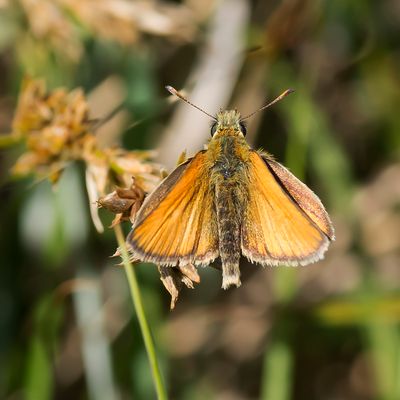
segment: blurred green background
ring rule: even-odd
[[[352,399],[400,399],[400,3],[396,1],[260,0],[115,1],[97,0],[0,0],[0,132],[9,133],[22,77],[26,75],[45,79],[50,88],[81,86],[90,96],[93,117],[103,117],[122,101],[125,109],[99,131],[105,143],[122,143],[126,149],[158,149],[158,161],[170,169],[184,148],[192,155],[209,139],[209,120],[183,103],[172,104],[164,87],[167,83],[185,91],[191,100],[211,113],[234,106],[246,115],[291,86],[297,92],[267,111],[257,114],[249,123],[248,142],[271,152],[319,195],[333,218],[337,238],[321,263],[301,268],[264,268],[242,261],[243,286],[223,292],[220,273],[212,268],[201,269],[201,282],[194,290],[184,289],[174,312],[169,312],[169,299],[154,265],[137,265],[136,270],[171,399]],[[110,229],[100,236],[91,225],[82,165],[70,165],[54,191],[48,182],[10,179],[9,171],[23,147],[2,148],[0,155],[0,399],[155,399],[148,363],[123,272],[110,257],[117,245]],[[103,222],[108,225],[113,217],[103,212]]]

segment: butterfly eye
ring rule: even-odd
[[[215,132],[216,134],[217,126],[217,122],[214,122],[211,127],[211,136],[214,136]]]
[[[247,128],[244,122],[240,122],[239,124],[240,128],[241,131],[244,136],[246,136],[247,132]]]

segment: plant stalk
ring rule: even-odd
[[[114,230],[121,253],[124,267],[128,280],[130,292],[135,310],[139,323],[147,354],[151,368],[152,376],[156,391],[158,400],[166,400],[167,396],[156,354],[154,343],[146,317],[140,290],[132,264],[129,260],[129,256],[127,250],[124,236],[120,225],[115,225]]]

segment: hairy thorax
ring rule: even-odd
[[[212,140],[209,145],[208,150],[210,163],[209,164],[213,184],[228,183],[232,181],[236,181],[243,178],[249,157],[250,149],[243,136],[240,136],[232,132],[233,134],[222,134]]]

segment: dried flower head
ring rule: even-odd
[[[111,227],[123,221],[130,221],[132,225],[147,193],[152,191],[164,175],[161,167],[151,161],[155,154],[151,151],[128,151],[118,147],[100,148],[94,131],[94,125],[89,116],[89,105],[83,92],[80,88],[69,92],[64,88],[47,91],[44,82],[40,80],[24,79],[12,127],[12,136],[26,143],[26,151],[20,156],[12,169],[13,174],[19,176],[31,174],[38,178],[48,178],[53,183],[57,182],[65,167],[71,162],[80,161],[86,165],[86,184],[90,202],[90,210],[93,222],[98,231],[102,232],[104,228],[98,214],[98,207],[103,208],[115,214]],[[200,279],[196,269],[193,265],[175,267],[159,267],[162,282],[171,295],[171,310],[175,305],[182,286],[193,288],[193,282],[199,283]],[[187,156],[183,152],[178,162],[183,162]],[[114,256],[121,255],[118,249]],[[135,263],[140,260],[132,259]]]
[[[53,182],[57,181],[62,170],[69,161],[81,159],[81,149],[88,147],[88,143],[93,143],[88,115],[88,106],[83,93],[80,89],[69,92],[64,89],[58,89],[47,94],[44,82],[40,80],[33,80],[28,78],[24,80],[12,126],[12,133],[15,137],[25,141],[27,150],[17,161],[12,170],[14,175],[24,175],[33,173],[39,177],[49,177]]]
[[[57,181],[66,165],[74,161],[83,161],[86,166],[86,180],[91,206],[91,211],[94,222],[98,230],[102,231],[103,227],[97,214],[97,200],[107,198],[103,206],[108,205],[113,197],[112,192],[125,199],[133,200],[131,206],[131,220],[143,200],[145,192],[151,191],[160,179],[160,168],[149,160],[154,156],[154,152],[139,151],[127,151],[118,147],[106,148],[100,148],[93,130],[94,126],[89,117],[89,108],[85,95],[81,89],[76,89],[70,92],[65,89],[58,89],[48,92],[42,80],[25,79],[22,88],[12,126],[12,135],[26,143],[26,150],[19,158],[12,169],[12,173],[17,176],[32,174],[38,178],[49,178],[53,183]],[[128,211],[124,210],[118,221],[128,215]]]

